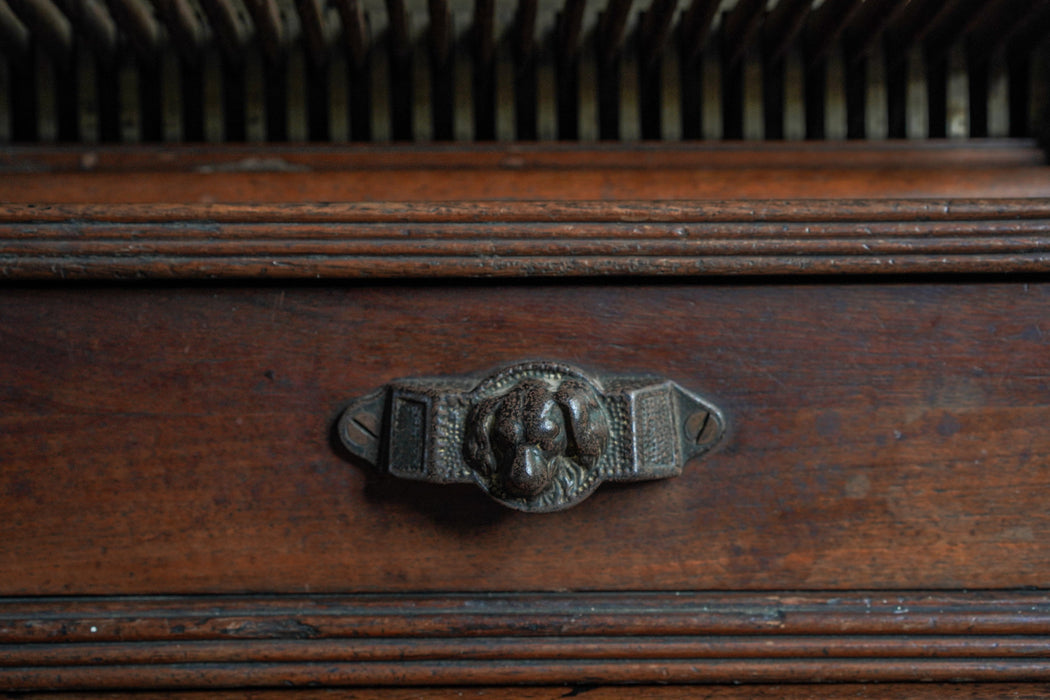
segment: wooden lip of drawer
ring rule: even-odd
[[[896,141],[591,144],[322,145],[184,145],[8,147],[0,149],[0,187],[6,203],[101,204],[283,204],[340,202],[575,201],[694,201],[835,199],[844,204],[857,199],[988,199],[1050,196],[1046,155],[1029,140]]]
[[[1048,681],[1050,666],[1044,655],[1050,640],[1050,597],[1035,591],[988,591],[971,593],[891,592],[729,594],[725,593],[539,594],[267,597],[63,598],[0,601],[0,686],[3,690],[257,687],[286,686],[542,683],[719,683],[863,681]]]

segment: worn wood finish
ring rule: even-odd
[[[992,685],[826,685],[822,697],[1046,697],[1050,673],[1050,517],[1046,513],[1050,356],[1047,351],[1050,177],[1030,143],[650,148],[642,147],[301,148],[9,149],[0,153],[0,268],[7,277],[0,301],[0,689],[26,691],[254,689],[361,686],[325,697],[407,698],[387,685],[459,685],[440,696],[503,697],[506,691],[464,685],[543,684],[515,696],[676,697],[697,688],[592,689],[590,684],[979,681]],[[400,377],[482,373],[516,361],[561,360],[600,373],[657,373],[709,398],[725,412],[730,430],[720,448],[670,481],[601,487],[589,500],[559,514],[508,512],[470,485],[439,486],[386,479],[343,452],[332,428],[351,400]],[[713,686],[710,697],[810,697],[814,688]],[[498,275],[504,282],[456,279]]]
[[[0,492],[6,495],[0,554],[0,593],[7,595],[282,592],[413,591],[980,588],[1050,586],[1050,521],[1045,510],[1048,401],[1047,313],[1050,284],[1032,279],[1014,282],[738,284],[326,286],[270,287],[8,287],[0,304],[0,405]],[[565,512],[539,516],[506,511],[472,488],[389,481],[352,462],[333,445],[333,422],[349,401],[399,377],[482,372],[509,362],[535,358],[560,360],[610,373],[657,372],[712,399],[726,413],[730,428],[722,448],[672,481],[601,487],[589,500]]]
[[[1050,665],[1046,661],[1050,598],[1041,592],[966,594],[694,594],[570,594],[433,597],[415,596],[276,598],[52,599],[0,603],[0,688],[15,689],[198,687],[356,684],[360,685],[474,683],[740,682],[858,680],[1050,680]]]
[[[549,684],[579,682],[587,684],[676,683],[851,682],[859,678],[881,682],[906,682],[918,677],[931,682],[995,682],[1010,678],[1044,682],[1050,679],[1050,661],[968,663],[964,661],[940,664],[895,660],[884,662],[819,661],[798,660],[781,664],[734,662],[675,661],[605,664],[574,661],[564,664],[540,665],[526,661],[511,660],[485,667],[467,662],[446,661],[417,665],[401,662],[361,667],[356,664],[336,663],[277,666],[263,664],[241,665],[204,664],[166,667],[140,666],[56,669],[28,669],[12,671],[12,687],[31,689],[68,689],[173,688],[212,686],[221,688],[330,685],[424,685],[465,682],[462,678],[469,673],[485,684]]]
[[[54,278],[287,278],[498,277],[551,276],[836,273],[1041,272],[1050,269],[1050,198],[975,200],[822,200],[709,202],[522,202],[372,203],[286,206],[274,205],[10,205],[0,207],[0,276],[17,279]]]
[[[912,143],[760,143],[743,146],[680,144],[673,147],[612,145],[589,147],[512,145],[380,147],[233,146],[127,147],[9,147],[0,149],[0,189],[5,203],[273,203],[494,200],[715,200],[823,198],[977,198],[1050,197],[1050,180],[1043,153],[1031,142],[1021,140]]]
[[[251,689],[232,691],[215,690],[199,691],[77,693],[74,697],[84,700],[198,700],[205,697],[221,700],[273,700],[290,698],[309,700],[486,700],[494,698],[513,700],[550,700],[586,694],[588,700],[678,700],[683,698],[713,700],[764,700],[769,698],[792,700],[819,698],[827,700],[928,700],[947,697],[959,700],[1032,700],[1050,697],[1050,685],[1036,683],[941,684],[928,682],[879,684],[840,683],[820,686],[808,685],[707,685],[699,686],[659,685],[618,687],[588,685],[469,687],[442,687],[267,690]],[[67,695],[29,692],[19,696],[28,700],[62,700]]]

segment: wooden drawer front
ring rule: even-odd
[[[1044,456],[1050,452],[1050,285],[1040,281],[997,284],[969,280],[915,284],[883,283],[568,284],[385,286],[99,286],[6,288],[0,298],[0,498],[0,595],[408,591],[995,588],[1050,585],[1050,519],[1043,504],[1050,487]],[[590,499],[562,513],[524,515],[491,503],[475,487],[419,484],[378,475],[351,461],[332,434],[335,419],[350,400],[399,377],[476,373],[529,358],[559,360],[600,372],[656,372],[712,399],[726,413],[729,429],[721,447],[668,481],[602,486]]]

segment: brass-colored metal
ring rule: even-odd
[[[397,477],[439,483],[474,483],[507,507],[529,512],[548,512],[568,508],[586,498],[603,481],[636,481],[678,476],[686,461],[711,449],[725,433],[725,417],[712,403],[666,379],[647,376],[592,377],[572,366],[550,362],[529,362],[508,367],[482,378],[424,378],[399,380],[351,403],[339,420],[338,433],[348,451]]]

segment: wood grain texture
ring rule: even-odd
[[[582,148],[575,145],[317,146],[268,146],[84,147],[11,147],[0,149],[0,188],[4,202],[31,204],[233,203],[426,202],[477,200],[650,200],[704,200],[830,198],[973,198],[1050,197],[1050,176],[1043,153],[1030,141],[947,142],[700,144],[605,145]]]
[[[311,205],[0,205],[0,276],[14,279],[275,278],[563,277],[568,276],[884,273],[1041,272],[1050,269],[1050,198],[974,200],[825,200],[698,202],[694,201],[370,203]]]
[[[455,596],[353,596],[220,598],[46,599],[0,602],[0,687],[7,690],[93,688],[153,688],[526,683],[778,682],[941,680],[1050,680],[1047,628],[1050,602],[1044,592],[1024,592],[864,594],[578,594]]]
[[[0,151],[0,270],[9,278],[0,294],[0,688],[7,690],[233,689],[273,698],[273,688],[363,686],[324,697],[508,696],[492,687],[400,691],[376,686],[544,684],[513,696],[671,697],[697,688],[592,689],[593,684],[979,681],[993,685],[826,685],[822,697],[1046,697],[1050,671],[1050,517],[1046,513],[1050,356],[1047,351],[1050,181],[1041,155],[1025,142],[982,143],[573,148],[510,146],[459,148],[37,148]],[[731,430],[720,450],[668,482],[604,486],[588,501],[563,513],[536,516],[504,510],[472,487],[405,483],[381,476],[342,452],[332,430],[350,400],[402,377],[481,373],[522,360],[559,360],[597,372],[661,374],[710,398],[726,412]],[[712,686],[709,697],[810,697],[815,688]],[[470,276],[560,278],[501,284],[446,279]]]
[[[899,279],[887,284],[641,284],[623,288],[589,284],[241,287],[195,286],[8,287],[0,301],[0,487],[6,511],[0,527],[0,593],[7,595],[397,591],[1002,588],[1050,587],[1050,520],[1046,513],[1050,359],[1046,329],[1050,286],[1041,281],[906,284]],[[337,416],[352,399],[400,377],[477,373],[525,359],[552,359],[607,373],[656,372],[712,399],[726,414],[730,428],[722,448],[668,482],[602,486],[589,500],[563,513],[536,516],[506,511],[471,486],[438,486],[385,479],[342,454],[331,432]]]

